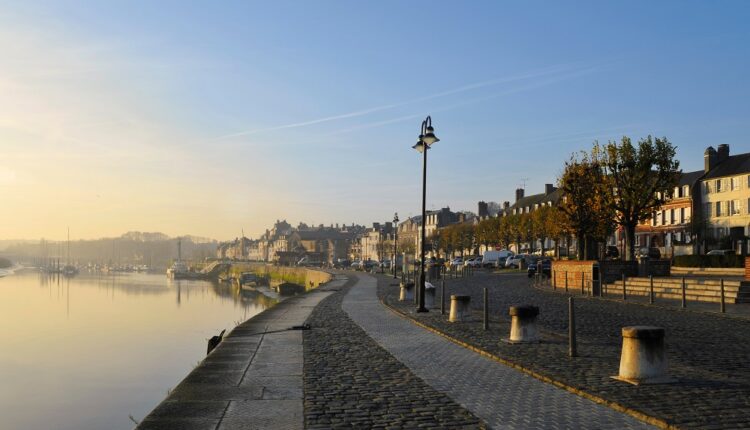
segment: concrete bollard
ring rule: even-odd
[[[449,316],[449,322],[459,322],[468,320],[470,315],[470,310],[469,306],[470,302],[470,296],[462,295],[451,295],[451,304]]]
[[[435,304],[436,294],[436,288],[431,282],[425,282],[425,295],[424,300],[425,308],[430,309],[434,308]]]
[[[510,306],[509,313],[512,319],[511,324],[510,334],[509,338],[503,340],[504,342],[512,344],[533,343],[538,343],[539,341],[536,326],[536,319],[539,313],[538,307],[529,305]]]
[[[621,381],[630,383],[634,385],[671,383],[677,381],[667,375],[667,363],[664,339],[665,330],[659,327],[645,326],[631,326],[622,328],[623,341],[619,371],[619,375],[611,378]]]
[[[408,301],[413,300],[414,296],[414,290],[415,284],[411,282],[402,282],[400,285],[400,296],[399,301]]]

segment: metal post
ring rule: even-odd
[[[444,315],[445,313],[445,282],[444,278],[441,282],[441,314]]]
[[[684,308],[686,308],[686,282],[685,277],[682,277],[681,279],[682,295],[681,307]]]
[[[623,291],[622,292],[622,296],[623,300],[625,300],[627,299],[626,286],[626,276],[624,272],[622,274],[622,287]]]
[[[652,304],[654,303],[654,292],[653,275],[649,275],[650,289],[649,299],[649,303]]]
[[[421,238],[420,249],[420,271],[419,292],[420,292],[417,312],[427,312],[424,303],[424,297],[425,281],[424,277],[425,269],[425,262],[426,222],[427,221],[426,214],[426,178],[428,145],[423,143],[424,146],[423,151],[423,163],[422,198]]]
[[[575,328],[574,300],[572,296],[569,299],[569,357],[577,357],[577,346]]]
[[[552,284],[553,290],[556,290],[556,271],[552,271],[551,273],[552,277]]]
[[[483,290],[483,329],[488,331],[488,289],[485,287]]]
[[[724,284],[724,280],[723,277],[720,281],[720,288],[721,292],[720,301],[720,311],[721,313],[725,313],[726,309],[725,308],[725,293]]]
[[[568,292],[568,272],[566,271],[564,271],[565,279],[565,291]]]
[[[584,295],[585,295],[585,272],[581,272],[581,294]]]

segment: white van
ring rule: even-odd
[[[482,267],[494,267],[497,261],[502,258],[506,258],[514,254],[510,251],[506,250],[489,250],[484,253],[482,260]]]

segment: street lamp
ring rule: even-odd
[[[397,226],[399,219],[397,213],[395,213],[393,218],[394,240],[393,265],[393,275],[394,279],[397,279],[397,247],[398,233]]]
[[[427,150],[435,143],[439,141],[435,134],[431,122],[431,117],[429,116],[421,123],[421,130],[417,143],[412,147],[423,155],[422,201],[422,218],[420,250],[420,274],[418,294],[418,307],[416,312],[429,312],[425,307],[425,302],[424,298],[425,292],[425,239],[426,217],[426,181],[427,159]]]

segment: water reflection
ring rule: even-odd
[[[184,280],[168,280],[165,276],[137,273],[91,274],[83,272],[74,278],[30,272],[18,272],[0,279],[0,363],[0,414],[3,418],[2,429],[54,428],[65,429],[132,429],[128,414],[138,419],[146,415],[205,355],[206,339],[260,312],[279,301],[258,290],[244,289],[231,284]]]

